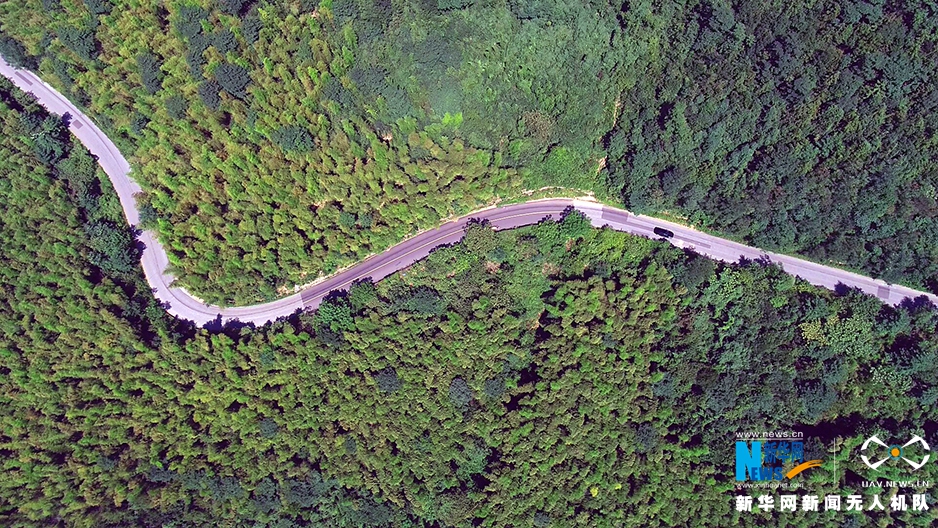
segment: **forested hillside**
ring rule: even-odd
[[[934,126],[938,108],[938,4],[931,1],[859,1],[702,3],[681,8],[669,2],[645,18],[652,24],[666,24],[672,33],[658,60],[648,62],[649,74],[627,95],[619,121],[607,138],[609,184],[634,211],[681,211],[691,223],[729,233],[764,248],[777,248],[857,268],[891,282],[906,282],[938,292],[938,129]]]
[[[269,298],[389,245],[448,216],[549,184],[586,189],[637,211],[679,216],[691,223],[772,249],[797,253],[938,292],[938,206],[934,114],[938,100],[935,78],[936,3],[883,1],[755,2],[691,1],[666,2],[411,0],[203,0],[122,2],[115,0],[10,0],[0,4],[0,55],[33,69],[89,111],[129,157],[145,190],[146,221],[157,227],[181,282],[204,299],[231,304]]]
[[[46,115],[44,110],[0,78],[0,237],[0,270],[3,295],[0,304],[0,442],[3,478],[0,482],[0,525],[12,526],[244,526],[255,511],[269,512],[282,489],[284,508],[297,513],[303,526],[373,526],[372,519],[407,527],[408,515],[365,492],[345,487],[318,472],[312,460],[277,475],[277,488],[269,481],[255,485],[248,503],[238,479],[260,461],[230,459],[213,469],[203,463],[214,458],[212,443],[200,444],[192,454],[203,462],[183,466],[192,473],[175,481],[156,468],[164,450],[175,443],[195,441],[193,401],[176,401],[195,387],[200,376],[213,385],[224,380],[216,360],[188,352],[224,338],[177,325],[153,299],[139,269],[117,200],[86,150],[74,147],[61,120]],[[239,498],[256,510],[203,506],[201,493],[209,505]],[[206,371],[182,381],[176,367],[188,369],[206,358]],[[257,419],[252,426],[268,433],[273,422]],[[227,427],[227,441],[249,432]],[[264,459],[264,446],[241,445]],[[292,527],[287,521],[266,526]],[[198,415],[214,410],[200,407]]]
[[[143,200],[148,222],[157,227],[181,281],[206,300],[241,304],[278,296],[277,286],[308,281],[398,242],[417,227],[433,227],[443,218],[489,204],[499,195],[516,195],[521,181],[499,153],[475,148],[451,133],[462,118],[457,115],[428,128],[412,117],[388,113],[386,98],[376,98],[365,81],[382,82],[383,77],[355,62],[357,40],[353,31],[334,26],[328,8],[318,14],[312,5],[248,5],[238,1],[204,7],[181,3],[143,2],[129,8],[104,1],[91,2],[4,2],[0,10],[5,35],[0,53],[38,69],[74,100],[84,105],[133,162],[135,176],[148,191]],[[27,55],[40,49],[46,54],[42,58]]]
[[[867,296],[818,290],[758,262],[725,267],[654,241],[590,227],[580,215],[499,234],[480,224],[468,227],[465,240],[376,285],[364,282],[324,303],[320,310],[258,329],[230,327],[218,332],[179,326],[154,304],[131,260],[135,249],[119,226],[117,203],[85,153],[71,144],[62,126],[0,80],[0,257],[4,292],[0,307],[0,524],[7,526],[495,527],[762,526],[778,521],[769,514],[733,511],[733,433],[807,426],[814,434],[810,453],[827,461],[808,484],[820,494],[857,492],[855,478],[839,484],[823,478],[834,464],[849,465],[861,440],[874,432],[893,439],[918,433],[937,446],[938,312],[921,306],[888,307]],[[791,526],[891,525],[931,526],[938,508],[925,512],[785,513]],[[937,465],[930,464],[915,477],[935,482]]]

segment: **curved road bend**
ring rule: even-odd
[[[427,256],[433,248],[461,240],[465,223],[470,218],[486,219],[497,229],[507,229],[536,223],[548,216],[557,218],[569,205],[584,213],[595,227],[609,226],[613,229],[637,235],[658,238],[652,231],[657,225],[673,232],[671,243],[717,260],[736,262],[742,257],[750,259],[764,258],[778,264],[787,272],[816,285],[832,289],[839,284],[857,288],[890,304],[897,304],[906,298],[924,295],[938,306],[938,296],[794,257],[772,253],[700,232],[684,226],[588,201],[567,199],[547,199],[483,210],[422,233],[298,293],[269,303],[224,309],[204,303],[181,288],[172,286],[173,277],[166,273],[169,258],[152,231],[144,231],[139,238],[145,246],[141,261],[146,278],[158,300],[166,304],[170,314],[202,324],[214,321],[220,316],[223,321],[238,320],[247,323],[263,324],[306,308],[315,308],[331,290],[347,288],[355,279],[370,278],[377,281]],[[13,68],[0,56],[0,72],[22,90],[33,94],[50,112],[71,117],[69,129],[98,160],[117,192],[128,224],[139,224],[139,214],[134,197],[142,189],[129,177],[130,165],[111,141],[95,124],[68,100],[30,71]]]

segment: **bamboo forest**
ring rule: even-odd
[[[197,0],[7,0],[0,5],[0,55],[36,71],[91,114],[127,155],[142,186],[146,221],[157,228],[182,284],[205,300],[231,305],[266,300],[385,248],[446,218],[550,185],[586,190],[636,211],[669,215],[763,248],[790,251],[938,293],[938,176],[934,167],[938,135],[930,119],[938,104],[935,55],[938,3],[853,0],[798,2],[653,1],[463,0],[295,0],[289,1]]]

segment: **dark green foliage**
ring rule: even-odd
[[[460,66],[462,55],[456,43],[444,34],[434,32],[427,36],[426,40],[414,43],[414,59],[418,67],[424,75],[430,76],[449,67],[456,68]]]
[[[80,58],[85,61],[94,61],[98,53],[93,31],[87,28],[80,28],[72,26],[62,26],[58,32],[58,36],[62,43],[72,51]]]
[[[319,494],[319,489],[322,485],[321,476],[317,482],[301,481],[291,479],[286,482],[284,497],[287,502],[305,509],[310,507],[316,504]]]
[[[924,35],[935,34],[935,7],[903,2],[886,4],[852,1],[803,4],[780,13],[773,5],[754,3],[665,9],[671,27],[687,29],[670,37],[669,51],[630,89],[616,128],[607,137],[610,188],[634,211],[678,210],[693,223],[729,233],[759,247],[806,254],[816,260],[843,263],[892,281],[938,287],[935,245],[927,234],[938,230],[938,200],[921,189],[935,185],[935,173],[924,168],[936,154],[927,123],[938,108],[934,85],[921,82],[935,75],[935,61],[923,61]],[[641,18],[632,11],[627,18]]]
[[[211,110],[216,111],[220,108],[221,98],[219,94],[221,87],[215,80],[206,80],[199,85],[198,93],[204,104]]]
[[[241,31],[242,36],[247,44],[250,45],[254,44],[259,38],[259,33],[263,26],[263,25],[256,8],[252,7],[243,20]]]
[[[552,2],[541,0],[509,0],[508,5],[513,15],[520,20],[527,20],[541,18],[549,18],[556,4]]]
[[[504,248],[500,247],[496,247],[488,252],[486,256],[487,260],[491,261],[497,264],[504,262],[508,258],[508,254]]]
[[[426,286],[422,286],[411,291],[402,293],[398,300],[394,304],[393,310],[404,311],[425,316],[437,316],[442,314],[446,307],[446,302],[436,290]]]
[[[117,466],[117,460],[113,458],[105,457],[101,456],[97,462],[97,466],[104,471],[109,471],[114,470]]]
[[[184,489],[188,491],[199,491],[207,488],[210,482],[206,470],[198,470],[174,475],[174,480],[178,480]]]
[[[177,479],[176,473],[170,470],[154,466],[151,466],[145,477],[149,481],[155,483],[165,483],[172,482]]]
[[[139,216],[140,221],[139,226],[142,229],[153,229],[157,224],[158,216],[157,212],[150,203],[144,203],[138,206]]]
[[[375,308],[378,299],[377,292],[374,283],[369,280],[364,281],[358,281],[352,284],[349,290],[348,298],[354,311],[359,311],[366,307]]]
[[[320,326],[316,328],[316,337],[324,344],[333,349],[338,348],[344,345],[345,341],[342,333],[338,331],[333,330],[328,326]]]
[[[278,492],[278,487],[274,481],[268,477],[261,481],[254,489],[252,493],[252,503],[256,511],[264,513],[269,513],[280,508],[280,500]]]
[[[341,108],[348,108],[352,106],[354,102],[352,94],[335,77],[330,77],[325,86],[323,92],[323,97],[328,100],[338,103]]]
[[[488,224],[475,221],[470,221],[465,228],[465,234],[460,245],[470,254],[476,256],[486,256],[496,248],[497,240],[497,236],[495,232]]]
[[[276,129],[271,134],[271,140],[286,151],[308,151],[312,149],[314,145],[313,138],[307,129],[299,126],[289,126]]]
[[[222,11],[228,14],[237,16],[243,13],[248,5],[250,4],[250,0],[217,0],[219,6]]]
[[[207,35],[204,33],[199,33],[189,38],[188,43],[189,53],[195,56],[201,56],[209,47],[213,45],[213,39],[212,35]]]
[[[449,386],[449,398],[456,409],[463,411],[467,410],[469,405],[473,398],[472,391],[464,379],[458,377],[453,379]]]
[[[70,69],[68,64],[57,57],[51,59],[54,74],[62,83],[65,89],[68,91],[72,90],[74,86],[74,80],[71,74]]]
[[[687,256],[674,265],[672,272],[677,282],[693,292],[702,286],[713,277],[715,268],[714,262],[709,259],[697,256]]]
[[[145,52],[137,56],[137,65],[143,86],[152,94],[160,90],[162,86],[161,82],[163,75],[160,67],[161,63],[157,57],[151,53]]]
[[[349,73],[350,77],[365,98],[371,99],[380,97],[383,103],[381,110],[392,122],[413,113],[413,104],[403,89],[389,81],[389,71],[382,67],[356,67]]]
[[[43,112],[24,112],[17,115],[22,129],[23,136],[34,136],[43,133],[43,128],[44,124],[49,128],[49,132],[57,136],[65,132],[62,128],[61,120],[53,117],[47,119],[47,114]]]
[[[212,44],[216,49],[220,53],[223,55],[236,50],[238,45],[234,33],[229,29],[225,29],[215,34],[212,39]]]
[[[332,11],[336,21],[336,24],[340,26],[355,19],[359,12],[357,4],[355,0],[335,0],[332,7]]]
[[[844,464],[870,428],[885,427],[897,436],[935,425],[935,323],[931,311],[883,308],[858,296],[817,291],[761,265],[728,267],[621,235],[549,223],[520,233],[482,233],[377,286],[349,293],[347,322],[339,332],[310,315],[239,334],[155,331],[163,310],[132,298],[131,276],[102,271],[86,259],[96,252],[83,225],[123,221],[87,160],[66,145],[39,147],[22,129],[39,130],[44,120],[26,116],[3,122],[2,236],[4,303],[0,303],[3,479],[0,489],[6,525],[194,526],[291,523],[298,526],[407,525],[417,519],[386,505],[400,505],[432,526],[765,526],[765,515],[734,516],[728,492],[732,432],[813,423],[837,432]],[[319,2],[265,3],[265,34],[253,6],[242,23],[177,3],[142,3],[111,11],[118,24],[154,18],[176,26],[97,32],[107,68],[81,63],[43,35],[74,22],[64,13],[23,12],[21,1],[0,8],[4,32],[46,56],[49,80],[110,129],[147,131],[121,144],[149,192],[167,247],[177,248],[179,283],[208,298],[249,302],[276,295],[282,281],[305,282],[460,212],[519,195],[521,189],[553,185],[593,187],[638,209],[687,217],[686,222],[780,248],[935,287],[934,110],[934,6],[920,2],[718,3],[714,2],[590,3],[527,1],[462,5],[429,0],[399,4],[335,1],[336,28]],[[228,28],[245,40],[225,58],[246,65],[256,97],[208,117],[201,105],[164,114],[157,98],[140,89],[133,63],[142,41],[163,58],[185,51],[194,83],[167,69],[177,94],[194,94],[218,34]],[[273,481],[290,490],[290,479],[302,484],[305,507],[266,516],[253,501]],[[448,390],[456,374],[484,394],[469,412],[453,412]],[[267,142],[284,127],[302,127],[315,141],[301,156]],[[392,367],[408,381],[394,393],[376,391],[368,377]],[[215,502],[208,483],[235,474],[246,492]],[[873,515],[880,525],[930,525],[934,518],[887,511]],[[795,514],[788,524],[839,525],[844,518]],[[403,308],[423,286],[427,295],[430,318]],[[176,471],[147,482],[147,468],[163,455]],[[284,429],[270,439],[257,431],[262,416],[275,416]],[[811,491],[850,493],[841,480],[833,490],[811,478]],[[185,34],[186,43],[162,37],[165,32]]]
[[[195,81],[203,81],[203,75],[205,60],[202,54],[205,48],[189,50],[186,55],[186,61],[189,68],[189,73]],[[206,39],[198,39],[200,43],[204,43]]]
[[[659,439],[659,433],[652,424],[645,423],[640,425],[638,427],[635,435],[639,450],[645,453],[652,451],[657,446]]]
[[[358,9],[347,6],[339,5],[339,12],[336,16],[336,23],[340,25],[353,17],[355,22],[353,27],[357,38],[358,44],[363,46],[379,41],[386,34],[392,15],[392,4],[390,0],[375,0],[362,3]]]
[[[488,462],[488,458],[491,454],[492,450],[480,442],[475,442],[463,450],[463,458],[457,470],[457,476],[464,480],[469,480],[475,475],[479,475],[484,473]]]
[[[378,93],[382,97],[386,114],[391,121],[395,121],[406,117],[413,114],[414,110],[414,106],[407,94],[404,90],[397,86],[388,84],[381,87]]]
[[[131,120],[130,127],[131,130],[135,135],[140,136],[143,132],[150,120],[143,113],[139,112],[135,112]]]
[[[68,131],[60,117],[51,115],[41,118],[41,114],[37,113],[23,121],[28,127],[36,157],[45,164],[50,166],[55,164],[64,157],[69,148],[70,140]]]
[[[240,99],[245,99],[247,96],[246,88],[250,84],[251,80],[249,72],[239,65],[228,63],[223,63],[215,70],[214,75],[219,85],[231,95]]]
[[[93,251],[89,257],[92,263],[106,272],[118,274],[133,273],[137,267],[139,260],[139,253],[134,249],[133,238],[126,226],[119,226],[110,222],[94,222],[86,226],[86,230],[90,245]]]
[[[229,477],[217,477],[209,479],[207,483],[207,488],[212,498],[216,501],[222,502],[242,497],[245,492],[241,484],[237,478],[228,476]]]
[[[72,148],[66,157],[58,162],[55,166],[57,178],[66,181],[71,197],[80,208],[89,210],[97,206],[97,199],[101,193],[99,181],[96,174],[97,166],[94,159],[85,150]]]
[[[317,328],[330,330],[337,333],[346,330],[351,330],[354,326],[350,306],[348,302],[345,298],[335,298],[322,302],[316,312],[315,321]]]
[[[582,213],[572,209],[564,213],[560,226],[561,234],[568,239],[582,238],[592,231],[592,226],[590,220]]]
[[[37,61],[27,53],[26,48],[19,41],[4,35],[0,34],[0,55],[10,64],[16,67],[29,69],[33,70],[37,69]]]
[[[363,213],[358,215],[358,222],[359,226],[363,229],[368,229],[372,227],[374,223],[374,216],[370,213]]]
[[[209,16],[209,12],[198,6],[188,5],[182,5],[178,11],[174,26],[183,38],[190,39],[202,32],[202,28],[201,21],[204,20]]]
[[[535,528],[547,528],[551,526],[551,520],[550,516],[543,512],[536,512],[533,519],[533,524]]]
[[[165,100],[165,107],[168,115],[174,119],[184,119],[186,116],[186,112],[188,105],[185,99],[181,96],[177,95],[173,95]]]
[[[828,378],[826,382],[822,384],[813,384],[804,388],[800,394],[803,404],[804,422],[808,424],[815,423],[826,414],[837,401],[838,396],[835,388],[839,382],[845,381],[842,379],[840,380]]]
[[[341,211],[339,215],[339,225],[348,229],[353,228],[357,222],[357,218],[355,214],[345,211]]]
[[[454,9],[461,9],[473,4],[475,0],[437,0],[437,8],[441,11],[446,11]]]
[[[71,145],[51,168],[37,162],[27,130],[41,130],[46,120],[40,107],[0,92],[0,186],[1,286],[0,326],[3,409],[0,448],[7,455],[0,493],[3,504],[23,505],[4,513],[9,525],[298,526],[368,527],[657,526],[765,525],[759,514],[734,517],[725,484],[732,480],[734,431],[779,429],[810,420],[838,437],[808,447],[809,454],[847,467],[870,428],[894,437],[934,424],[937,312],[922,308],[891,308],[856,294],[819,291],[759,263],[699,266],[682,252],[661,243],[605,230],[572,231],[557,222],[497,233],[476,225],[462,245],[436,250],[427,260],[377,283],[355,283],[345,298],[334,294],[319,310],[263,327],[220,332],[176,326],[153,302],[139,272],[115,276],[85,260],[95,245],[82,227],[123,220],[112,196],[103,194],[92,157]],[[418,291],[444,300],[439,317],[425,319],[395,307]],[[805,482],[806,491],[823,495],[863,492],[854,484],[818,472]],[[930,526],[933,518],[877,511],[884,525]],[[814,516],[810,525],[839,526],[841,517]],[[320,338],[335,325],[337,339],[326,348]],[[502,247],[497,268],[485,257]],[[591,272],[597,263],[605,263],[604,278]],[[7,100],[25,106],[22,112],[7,108]],[[919,473],[933,481],[934,465]]]
[[[277,435],[279,428],[277,424],[274,420],[267,418],[260,421],[259,427],[261,435],[265,438],[273,438]]]
[[[110,0],[84,0],[85,4],[92,15],[98,15],[109,14],[113,7]]]
[[[500,400],[506,389],[504,379],[500,377],[485,380],[483,387],[484,394],[489,398],[495,400]]]
[[[389,367],[380,371],[374,375],[375,380],[380,390],[385,393],[392,393],[401,388],[401,383],[398,377],[397,373],[393,367]]]

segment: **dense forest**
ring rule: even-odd
[[[665,39],[661,59],[646,64],[650,70],[640,86],[628,91],[617,126],[607,135],[609,183],[629,207],[638,211],[680,211],[692,223],[725,232],[763,248],[777,248],[852,267],[891,282],[905,282],[938,292],[938,129],[933,125],[938,108],[938,3],[863,0],[859,1],[702,3],[685,9],[663,2],[660,12],[645,15],[647,23],[681,30]]]
[[[3,295],[0,304],[0,524],[7,526],[492,527],[763,526],[783,515],[788,526],[934,525],[938,507],[928,511],[741,513],[734,511],[733,439],[736,431],[807,429],[811,455],[826,460],[806,484],[816,493],[891,494],[892,490],[859,489],[858,478],[831,479],[832,467],[851,468],[860,479],[877,476],[855,464],[857,447],[870,433],[897,439],[919,434],[937,446],[938,311],[911,302],[895,309],[854,291],[821,291],[757,261],[724,266],[651,240],[593,228],[575,212],[556,222],[496,233],[484,224],[468,225],[464,240],[379,283],[357,283],[346,293],[333,295],[320,309],[260,328],[231,326],[213,331],[183,326],[155,305],[136,266],[133,235],[120,226],[118,204],[88,154],[73,144],[59,121],[0,80],[0,254]],[[938,465],[929,464],[915,478],[938,481]]]
[[[181,283],[204,299],[230,305],[269,299],[388,246],[447,217],[549,185],[594,191],[601,198],[643,212],[665,215],[769,249],[795,253],[938,292],[938,133],[930,121],[938,103],[935,75],[938,3],[860,0],[801,2],[652,1],[466,0],[203,0],[118,2],[113,0],[10,0],[0,4],[0,53],[14,63],[35,69],[95,118],[128,156],[144,189],[145,225],[157,228]]]

